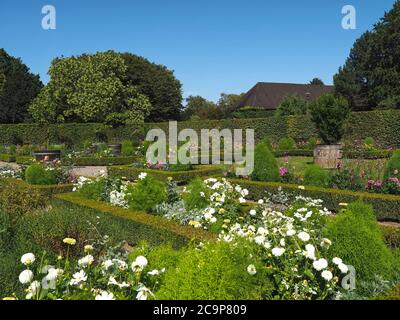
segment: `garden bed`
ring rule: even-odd
[[[145,240],[154,237],[153,232],[163,237],[166,243],[171,242],[188,242],[195,239],[203,241],[216,239],[216,235],[206,231],[187,226],[183,226],[175,222],[167,220],[161,217],[118,207],[113,206],[104,202],[100,202],[83,198],[73,193],[57,194],[56,199],[73,204],[80,207],[90,208],[102,213],[110,214],[114,216],[128,220],[137,224],[137,229],[135,229],[135,233],[146,233],[140,238]]]
[[[270,182],[261,182],[249,181],[238,179],[228,179],[232,182],[248,189],[253,199],[256,200],[263,198],[269,193],[275,193],[281,191],[294,195],[302,195],[316,199],[320,199],[324,201],[324,205],[330,210],[338,212],[342,208],[339,204],[355,202],[361,199],[366,203],[371,204],[374,208],[378,220],[383,221],[393,221],[400,222],[400,196],[368,193],[364,192],[356,192],[344,190],[332,189],[309,186],[300,186],[296,185]]]
[[[220,167],[212,166],[201,166],[197,167],[193,170],[185,171],[172,171],[152,170],[148,169],[136,168],[124,166],[112,166],[108,168],[108,175],[113,178],[124,178],[131,181],[137,180],[139,175],[142,173],[147,173],[157,179],[162,181],[166,181],[170,178],[178,182],[185,183],[197,177],[206,177],[215,175],[221,173],[222,171]]]

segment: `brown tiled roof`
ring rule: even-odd
[[[277,109],[283,99],[287,96],[295,96],[302,97],[308,100],[312,101],[319,98],[322,95],[326,93],[330,93],[334,91],[334,86],[316,85],[293,84],[283,83],[266,83],[260,82],[253,87],[237,104],[235,110],[247,106],[258,107],[272,110]]]

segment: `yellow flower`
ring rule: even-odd
[[[14,297],[6,297],[1,300],[8,301],[18,300]]]
[[[84,252],[87,253],[88,253],[92,252],[94,248],[93,247],[92,245],[86,245],[84,248]]]
[[[340,203],[339,206],[347,207],[348,205],[348,203]]]
[[[225,209],[221,208],[219,211],[220,214],[224,214],[225,213]]]
[[[225,219],[224,222],[225,224],[229,224],[231,221],[229,219]]]
[[[65,238],[63,241],[64,243],[72,246],[76,244],[76,240],[72,238]]]
[[[196,221],[190,221],[189,224],[190,226],[197,227],[200,225],[200,222]]]
[[[298,186],[298,189],[303,190],[305,190],[305,187],[303,186]]]

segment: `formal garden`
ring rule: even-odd
[[[385,37],[399,22],[400,3],[396,2],[395,6],[371,32],[357,41],[347,62],[335,77],[335,92],[323,95],[314,101],[307,101],[299,97],[286,97],[276,112],[260,113],[252,106],[233,110],[241,95],[222,95],[219,103],[210,103],[200,97],[188,97],[186,108],[182,108],[182,87],[172,71],[133,54],[110,51],[54,59],[49,70],[50,81],[45,85],[21,61],[0,50],[0,299],[15,300],[399,300],[400,296],[400,120],[398,80],[398,64],[391,65],[373,50],[393,47],[394,37]],[[177,121],[178,130],[191,129],[199,135],[204,130],[254,129],[255,147],[241,143],[229,147],[228,139],[222,135],[205,147],[216,155],[204,161],[203,148],[185,137],[175,146],[165,146],[171,156],[184,148],[184,155],[192,161],[150,161],[148,155],[156,139],[146,139],[151,129],[161,129],[169,136],[170,121]],[[254,167],[248,175],[238,174],[237,168],[244,164],[225,160],[226,153],[254,156]],[[360,75],[372,77],[368,85]]]

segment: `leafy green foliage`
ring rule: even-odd
[[[339,142],[344,134],[344,124],[348,117],[350,112],[350,109],[346,100],[341,97],[337,97],[332,94],[325,94],[310,105],[312,119],[319,133],[319,135],[325,144],[331,145]]]
[[[53,61],[49,71],[50,81],[31,105],[29,110],[34,120],[38,122],[58,123],[63,122],[98,122],[107,123],[115,127],[124,124],[131,124],[143,122],[149,111],[151,104],[145,96],[139,93],[138,89],[132,85],[124,83],[127,69],[123,57],[112,51],[86,54],[80,56],[67,58],[58,58]]]
[[[317,165],[310,165],[306,170],[304,176],[304,183],[307,185],[317,186],[320,187],[329,187],[330,181],[329,173],[328,172]]]
[[[178,120],[179,118],[182,106],[182,84],[175,78],[173,71],[169,70],[165,66],[152,63],[146,59],[129,53],[122,53],[121,57],[127,67],[126,72],[126,77],[123,81],[125,85],[135,85],[140,93],[148,98],[152,106],[150,114],[146,114],[146,121],[159,121]]]
[[[365,32],[355,43],[345,64],[334,77],[334,81],[337,92],[348,98],[353,109],[359,111],[371,110],[378,107],[389,108],[400,108],[400,89],[398,85],[400,78],[398,59],[400,51],[399,34],[400,36],[400,2],[396,1],[393,7],[374,27],[372,31]]]
[[[287,150],[292,150],[296,149],[296,143],[294,139],[289,137],[285,137],[287,138],[283,138],[279,141],[278,148],[278,149],[282,151]]]
[[[34,75],[30,73],[29,69],[21,60],[8,55],[4,49],[0,49],[0,123],[20,123],[25,121],[29,116],[28,107],[31,102],[38,94],[43,86],[38,75]]]
[[[127,194],[126,198],[131,209],[142,211],[150,212],[158,205],[164,202],[168,199],[165,183],[157,180],[150,176],[147,177],[138,181],[137,184],[129,186],[126,193]]]
[[[50,185],[57,184],[57,178],[53,171],[49,170],[47,170],[41,165],[37,164],[33,164],[26,169],[25,174],[25,179],[29,184],[36,185]]]
[[[252,179],[258,181],[279,181],[279,170],[278,163],[271,151],[265,143],[261,143],[256,146],[254,154],[254,169],[252,175]]]
[[[123,157],[128,157],[133,155],[135,150],[133,145],[132,141],[126,140],[122,142],[122,144],[121,153]]]
[[[206,99],[200,96],[189,96],[186,100],[186,106],[182,114],[182,118],[185,120],[193,119],[191,120],[219,119],[223,117],[223,110],[217,106],[214,102],[206,100]]]
[[[324,85],[324,82],[319,78],[315,78],[313,79],[308,83],[311,85]]]
[[[248,299],[264,299],[263,293],[268,292],[271,287],[271,283],[266,273],[266,268],[262,268],[262,263],[255,256],[254,248],[246,243],[240,244],[236,246],[222,242],[212,242],[207,244],[200,250],[193,247],[180,251],[178,257],[174,255],[166,261],[171,263],[172,265],[166,267],[168,271],[163,282],[160,289],[156,294],[158,299],[197,300],[225,300]],[[251,276],[247,271],[247,267],[253,263],[258,271],[257,275]],[[151,257],[163,259],[164,255],[158,254],[149,256]]]
[[[209,188],[205,184],[202,179],[196,178],[190,182],[186,189],[186,192],[183,193],[182,197],[185,203],[186,210],[202,209],[206,208],[209,204]]]
[[[400,178],[400,150],[396,150],[398,151],[395,151],[390,160],[388,161],[385,172],[385,178]]]
[[[358,280],[372,280],[378,275],[389,280],[394,273],[393,266],[394,259],[390,251],[386,246],[381,232],[378,226],[372,207],[359,202],[349,205],[348,209],[342,212],[328,225],[327,232],[328,238],[334,242],[330,250],[331,257],[340,256],[346,263],[355,267],[357,274]]]
[[[286,116],[303,115],[307,114],[307,112],[309,107],[309,103],[304,99],[300,97],[296,96],[288,96],[283,99],[283,100],[278,107],[276,114],[279,116]]]

